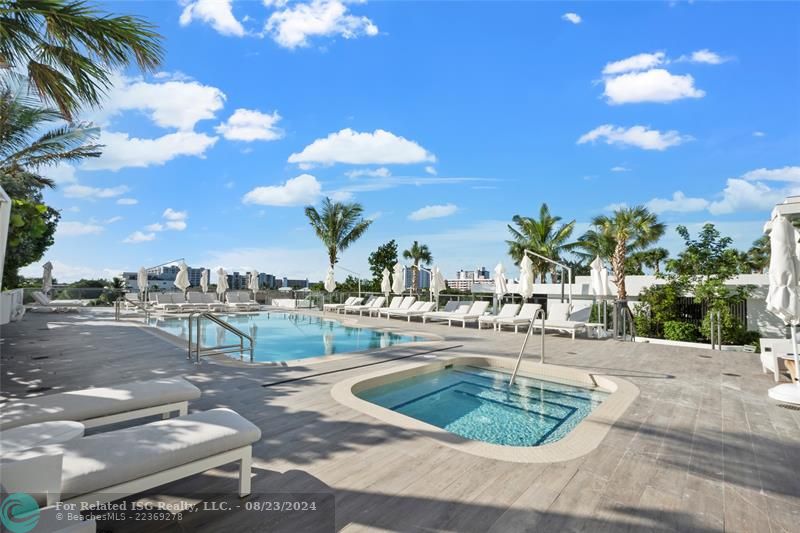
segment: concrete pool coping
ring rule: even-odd
[[[269,308],[256,311],[218,313],[222,315],[234,315],[239,316],[254,315],[262,313],[274,313],[297,314],[316,317],[325,320],[335,321],[346,327],[360,328],[406,336],[418,337],[424,339],[410,342],[405,342],[394,344],[381,348],[376,348],[296,359],[277,361],[252,361],[236,358],[232,355],[218,354],[202,356],[203,361],[234,367],[273,366],[291,367],[309,365],[344,359],[368,354],[389,352],[394,349],[403,348],[423,348],[430,347],[433,343],[445,340],[443,336],[426,331],[416,330],[405,322],[398,322],[397,326],[393,325],[379,326],[360,323],[357,316],[338,316],[334,317],[320,311],[287,309],[283,308]],[[153,335],[184,349],[187,349],[188,341],[184,338],[172,334],[148,323],[130,322],[134,325]],[[158,319],[170,318],[175,319],[184,319],[188,318],[188,313],[165,313],[152,316]]]
[[[626,380],[606,375],[591,373],[568,367],[523,361],[520,367],[520,375],[571,384],[595,386],[608,393],[608,397],[571,431],[560,440],[535,447],[505,446],[467,439],[435,426],[361,399],[356,395],[361,391],[423,374],[441,370],[447,365],[473,365],[512,371],[516,360],[501,357],[477,355],[437,356],[437,360],[405,365],[400,368],[387,369],[343,380],[332,387],[331,395],[337,402],[389,424],[424,434],[451,448],[482,457],[504,461],[524,463],[551,463],[579,458],[597,448],[615,423],[639,395],[638,387]]]

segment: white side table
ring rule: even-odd
[[[0,433],[0,454],[20,451],[42,445],[63,443],[84,436],[84,425],[79,422],[69,421],[49,421],[21,426],[5,430]]]
[[[597,339],[601,339],[601,332],[605,337],[606,328],[605,324],[601,323],[590,323],[585,324],[587,331],[587,336],[591,337],[593,332]]]

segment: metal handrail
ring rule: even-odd
[[[252,337],[224,320],[213,313],[206,311],[190,313],[188,317],[189,328],[188,335],[187,356],[188,360],[192,358],[192,323],[193,318],[197,329],[196,336],[195,350],[196,364],[200,362],[201,351],[206,355],[225,353],[229,353],[238,351],[243,358],[245,351],[244,342],[245,338],[249,343],[250,362],[253,362],[254,352],[254,342]],[[202,348],[201,343],[201,334],[200,321],[204,318],[212,322],[235,335],[239,338],[239,344],[227,345],[221,345],[212,347]]]
[[[150,308],[149,310],[146,305],[139,301],[131,300],[127,300],[124,296],[118,298],[115,302],[115,320],[118,321],[121,319],[121,303],[129,304],[143,311],[145,315],[145,322],[149,321]]]
[[[630,333],[631,341],[635,342],[636,336],[635,320],[632,312],[630,308],[627,304],[620,306],[621,310],[622,333],[621,338],[624,341],[626,338],[627,330],[627,326],[629,322],[630,325]]]
[[[537,318],[541,315],[541,346],[540,363],[544,364],[545,348],[545,319],[546,315],[544,309],[538,308],[535,313],[526,332],[524,340],[517,359],[515,367],[509,382],[509,386],[513,385],[515,379],[518,372],[528,339],[532,332]]]
[[[543,255],[537,253],[525,248],[523,253],[540,259],[557,266],[562,270],[566,270],[568,274],[568,302],[572,305],[572,287],[573,281],[572,268],[568,266]],[[564,280],[562,274],[561,278],[562,294],[562,303],[563,301],[563,292]]]

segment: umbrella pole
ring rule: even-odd
[[[798,355],[798,347],[796,335],[796,331],[797,325],[792,322],[791,327],[792,343],[793,347],[795,367],[795,372],[800,374],[800,366],[799,362],[800,358]],[[800,379],[796,383],[797,386],[800,387]]]

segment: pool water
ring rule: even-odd
[[[513,386],[508,386],[510,374],[503,371],[474,366],[455,366],[365,390],[356,394],[359,398],[438,427],[468,439],[509,446],[537,446],[560,440],[572,430],[608,396],[606,392],[588,387],[558,383],[518,375]]]
[[[344,326],[339,321],[295,313],[269,311],[260,313],[219,315],[223,320],[254,338],[254,362],[277,362],[388,347],[393,345],[424,340],[423,338],[370,329]],[[201,344],[205,347],[238,344],[238,337],[213,323],[201,320]],[[149,324],[166,332],[184,339],[188,339],[188,319],[184,317],[152,317]],[[239,352],[228,355],[239,359]],[[192,334],[195,343],[197,333],[195,329]]]

